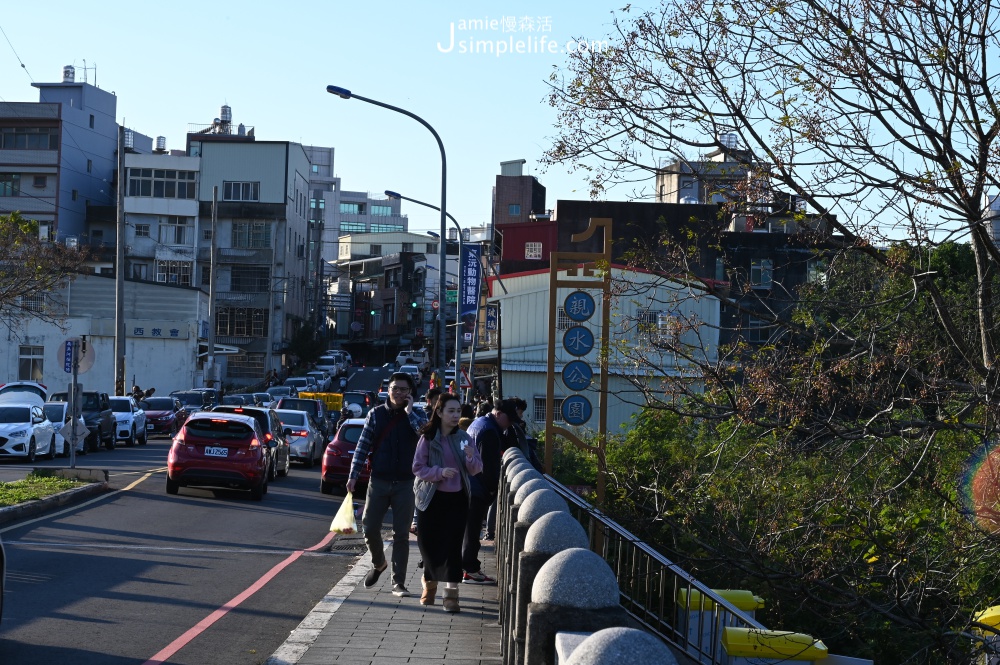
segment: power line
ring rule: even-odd
[[[22,68],[28,76],[32,83],[34,83],[33,78],[28,71],[25,65],[14,48],[1,25],[0,28],[0,33],[3,33],[4,37]]]

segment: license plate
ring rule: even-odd
[[[228,448],[222,447],[205,447],[204,452],[205,456],[226,457],[228,456]]]
[[[154,426],[153,424],[147,424],[146,427],[147,430],[153,430]]]

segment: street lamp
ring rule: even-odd
[[[440,137],[431,125],[417,115],[404,109],[355,94],[349,90],[337,86],[327,85],[327,91],[344,99],[357,99],[407,116],[417,121],[430,131],[434,137],[439,147],[441,156],[441,192],[440,215],[440,228],[441,238],[445,237],[447,228],[446,197],[446,156],[444,147]],[[437,348],[437,363],[443,378],[446,363],[445,354],[445,326],[440,324],[441,315],[439,310],[439,324],[436,344]],[[445,298],[446,284],[443,268],[440,272],[439,289],[439,302],[443,303]],[[439,250],[439,258],[441,265],[445,266],[446,258],[445,246],[442,241]]]
[[[455,380],[461,395],[461,380],[460,376],[461,360],[461,346],[462,334],[461,317],[458,294],[461,290],[463,247],[462,231],[457,221],[450,213],[445,213],[446,217],[453,223],[458,233],[458,254],[456,286],[456,324],[455,347]],[[391,199],[405,200],[435,210],[441,210],[434,205],[405,196],[390,190],[384,190],[385,195]],[[444,257],[445,237],[439,236],[441,242],[440,253]],[[442,263],[440,267],[442,282],[444,282],[446,266]],[[439,302],[442,307],[445,302],[443,298],[439,298]],[[441,377],[443,383],[444,377],[443,371]],[[431,232],[427,232],[431,235],[436,235]]]

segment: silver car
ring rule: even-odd
[[[304,411],[279,409],[276,412],[281,423],[290,448],[290,460],[297,462],[301,462],[308,468],[313,467],[316,462],[322,459],[325,449],[325,443],[319,426],[310,414]]]

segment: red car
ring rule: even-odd
[[[253,500],[259,501],[267,491],[269,456],[264,437],[255,419],[247,415],[209,412],[191,414],[173,441],[168,456],[166,490],[168,494],[177,494],[180,487],[189,486],[248,489]]]
[[[172,437],[177,433],[187,417],[187,413],[184,406],[176,397],[152,397],[142,400],[139,405],[146,413],[146,427],[147,435],[163,434]]]
[[[333,494],[335,487],[342,491],[346,491],[345,485],[348,478],[355,448],[360,437],[365,422],[365,418],[353,418],[345,421],[327,446],[323,457],[320,489],[322,494]],[[369,470],[367,464],[362,470],[358,480],[358,488],[366,487],[369,480]]]

